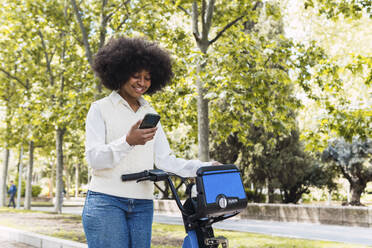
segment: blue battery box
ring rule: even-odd
[[[245,209],[247,205],[247,197],[244,188],[240,172],[235,165],[218,165],[216,166],[207,166],[199,168],[197,172],[196,184],[197,186],[197,213],[200,218],[207,217],[213,217],[238,213]]]

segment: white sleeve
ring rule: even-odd
[[[208,166],[212,164],[212,162],[202,162],[199,160],[187,160],[175,157],[172,153],[168,141],[160,123],[159,123],[157,132],[155,136],[154,144],[155,162],[156,167],[165,171],[171,172],[180,176],[185,177],[195,177],[197,169],[203,166]]]
[[[88,164],[94,169],[101,169],[112,168],[116,166],[120,160],[121,160],[134,148],[126,142],[126,135],[106,145],[106,129],[105,124],[97,104],[93,103],[90,108],[86,120],[86,134],[85,153]]]

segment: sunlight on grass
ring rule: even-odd
[[[229,239],[229,248],[360,248],[368,246],[322,241],[318,241],[280,237],[268,235],[229,231],[215,229],[215,236],[223,236]],[[23,230],[30,231],[59,238],[76,241],[84,243],[86,242],[85,236],[82,227],[73,231],[65,229],[53,228],[48,228],[48,226],[38,226],[37,220],[29,219],[32,223],[17,225],[10,215],[5,219],[5,215],[0,220],[0,225]],[[183,226],[177,225],[170,225],[154,223],[152,232],[153,236],[153,241],[152,248],[178,248],[182,246],[182,242],[185,236],[185,231]],[[30,217],[32,215],[38,213],[42,214],[39,218],[49,221],[51,226],[56,225],[57,222],[75,226],[81,224],[81,216],[70,214],[57,214],[28,210],[23,210],[4,208],[0,208],[0,214],[10,213],[12,214],[16,213]]]
[[[299,239],[287,238],[268,235],[247,233],[243,232],[227,231],[215,229],[215,236],[223,236],[229,239],[229,247],[234,248],[356,248],[369,247],[367,246],[324,241],[318,241]],[[160,224],[155,223],[153,226],[153,235],[160,235],[164,237],[164,239],[175,238],[183,239],[185,235],[184,227],[180,226]],[[170,247],[175,248],[178,246],[152,246],[157,248]]]
[[[83,232],[78,233],[70,231],[62,230],[47,234],[44,233],[44,235],[47,235],[52,236],[58,238],[75,241],[78,242],[82,243],[86,243],[86,238]]]

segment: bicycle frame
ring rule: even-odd
[[[239,171],[235,165],[221,165],[217,166],[211,166],[201,167],[197,172],[196,182],[197,192],[197,196],[193,197],[191,193],[193,184],[188,185],[188,199],[182,204],[170,176],[175,174],[168,173],[161,170],[150,170],[132,174],[122,175],[122,181],[136,180],[138,182],[147,180],[155,182],[160,181],[166,181],[169,185],[174,199],[182,214],[185,230],[187,234],[184,240],[182,248],[217,248],[220,244],[224,248],[228,248],[228,240],[223,237],[215,237],[213,231],[212,224],[234,216],[240,213],[247,206],[247,200]],[[228,180],[228,185],[221,185],[220,180]]]

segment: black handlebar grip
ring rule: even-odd
[[[122,181],[128,181],[137,180],[148,176],[149,175],[148,171],[143,171],[143,172],[127,174],[121,176]]]

